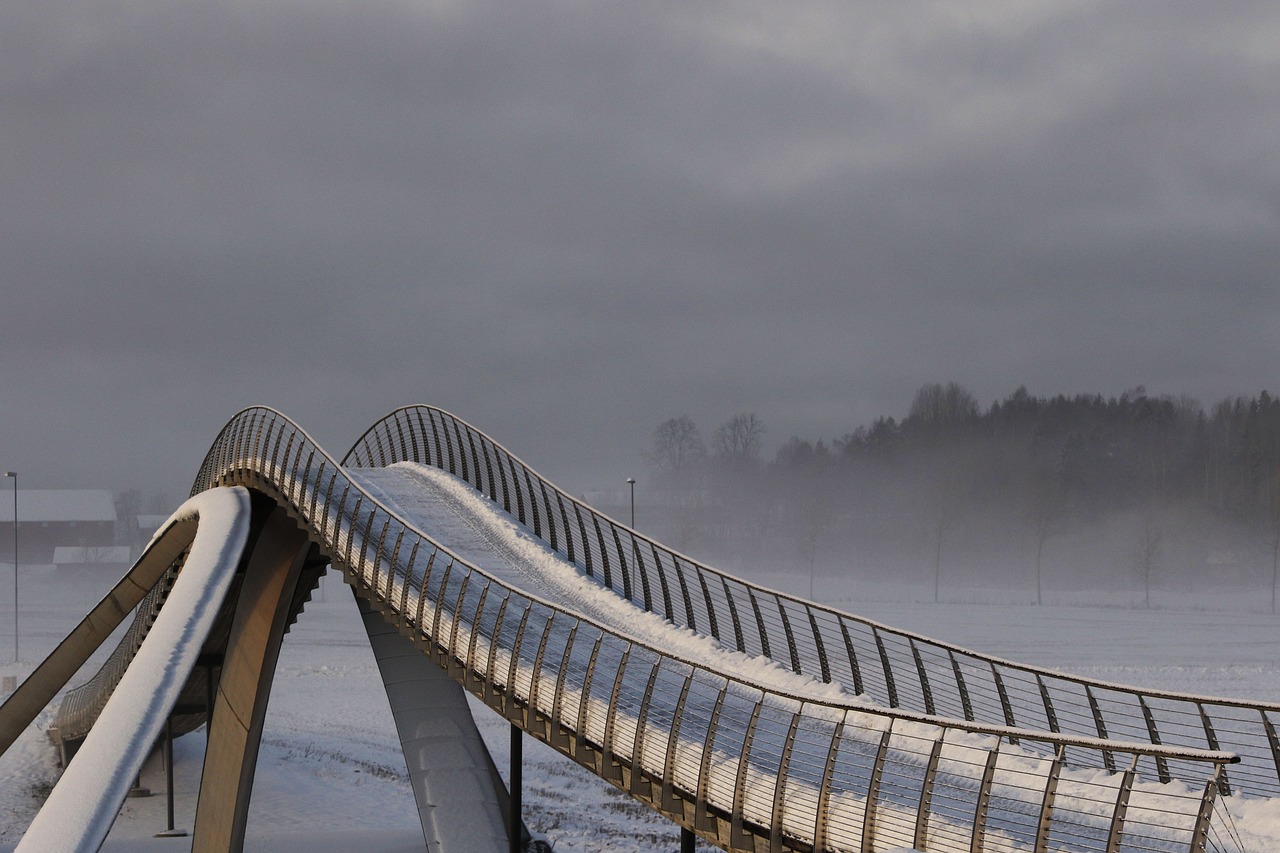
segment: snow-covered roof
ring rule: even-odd
[[[111,493],[106,490],[59,490],[18,489],[18,523],[34,522],[116,522],[116,511]],[[13,522],[13,489],[0,489],[0,524]]]

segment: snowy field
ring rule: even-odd
[[[287,638],[281,655],[255,785],[246,849],[257,851],[323,850],[421,850],[422,840],[389,709],[349,590],[331,575]],[[1161,609],[892,602],[882,589],[877,601],[855,604],[828,588],[841,607],[883,622],[1010,659],[1039,664],[1087,676],[1157,688],[1280,702],[1280,619],[1265,614],[1206,610],[1203,601],[1165,602]],[[525,739],[525,816],[530,827],[548,836],[560,851],[675,851],[679,836],[673,826],[544,746]],[[47,568],[23,568],[20,593],[21,663],[0,665],[0,675],[25,675],[81,617],[115,578],[65,578]],[[0,761],[0,851],[12,850],[57,774],[53,748],[34,726]],[[145,769],[143,781],[157,796],[128,800],[104,850],[188,850],[189,839],[153,839],[166,825],[163,771],[154,758]],[[177,742],[176,826],[191,829],[203,744],[200,732]],[[476,716],[500,767],[506,769],[509,728],[504,721],[477,703]],[[0,657],[12,662],[12,591],[0,599],[4,636],[0,638]],[[12,577],[4,566],[0,579]]]

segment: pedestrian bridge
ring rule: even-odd
[[[1280,796],[1280,706],[1144,690],[1078,678],[981,655],[748,583],[684,556],[603,515],[555,487],[482,432],[440,409],[415,406],[397,410],[370,428],[340,461],[287,418],[265,407],[243,410],[227,424],[207,454],[188,502],[164,525],[128,574],[0,708],[0,751],[7,749],[119,624],[133,615],[124,639],[95,678],[64,694],[52,733],[67,763],[63,776],[18,849],[97,849],[148,753],[165,736],[209,725],[192,845],[194,850],[240,850],[276,656],[282,638],[326,567],[340,570],[357,595],[401,739],[428,850],[522,849],[518,760],[506,789],[475,729],[464,690],[510,721],[513,730],[543,741],[671,820],[690,851],[695,837],[734,851],[1238,851],[1226,803]]]

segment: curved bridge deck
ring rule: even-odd
[[[1231,849],[1223,797],[1280,795],[1280,749],[1274,705],[1148,691],[1081,679],[987,657],[743,582],[651,541],[563,493],[475,428],[437,409],[410,406],[375,424],[340,463],[289,420],[269,409],[248,409],[229,422],[204,461],[193,494],[234,486],[247,490],[249,527],[241,557],[220,563],[227,582],[190,592],[193,522],[172,523],[159,535],[124,582],[0,710],[0,749],[57,693],[76,659],[137,605],[134,628],[98,679],[67,696],[57,727],[64,741],[90,745],[95,724],[156,726],[156,710],[145,711],[130,725],[111,713],[113,693],[147,643],[171,646],[171,636],[151,631],[177,589],[209,612],[191,659],[204,661],[164,703],[168,718],[184,707],[181,727],[211,726],[193,849],[239,849],[277,644],[325,564],[339,568],[360,597],[406,753],[428,843],[435,849],[467,849],[466,825],[487,819],[497,839],[504,791],[496,791],[459,691],[468,690],[504,717],[695,834],[731,850],[1098,851]],[[448,719],[476,771],[468,821],[435,823],[463,807],[431,782],[431,764],[449,751],[433,719]],[[140,758],[136,750],[115,760],[109,777],[128,776]],[[76,762],[63,779],[83,776]]]

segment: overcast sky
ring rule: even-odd
[[[660,420],[689,413],[707,435],[736,412],[759,412],[771,450],[791,435],[831,440],[880,415],[902,416],[921,383],[958,380],[986,405],[1023,384],[1033,393],[1119,392],[1136,385],[1211,402],[1280,385],[1280,3],[1259,2],[1072,2],[597,2],[5,0],[0,9],[0,461],[31,487],[135,487],[181,497],[222,424],[246,404],[278,407],[339,456],[370,423],[399,404],[431,403],[461,415],[567,488],[607,487],[643,473],[639,452]]]

